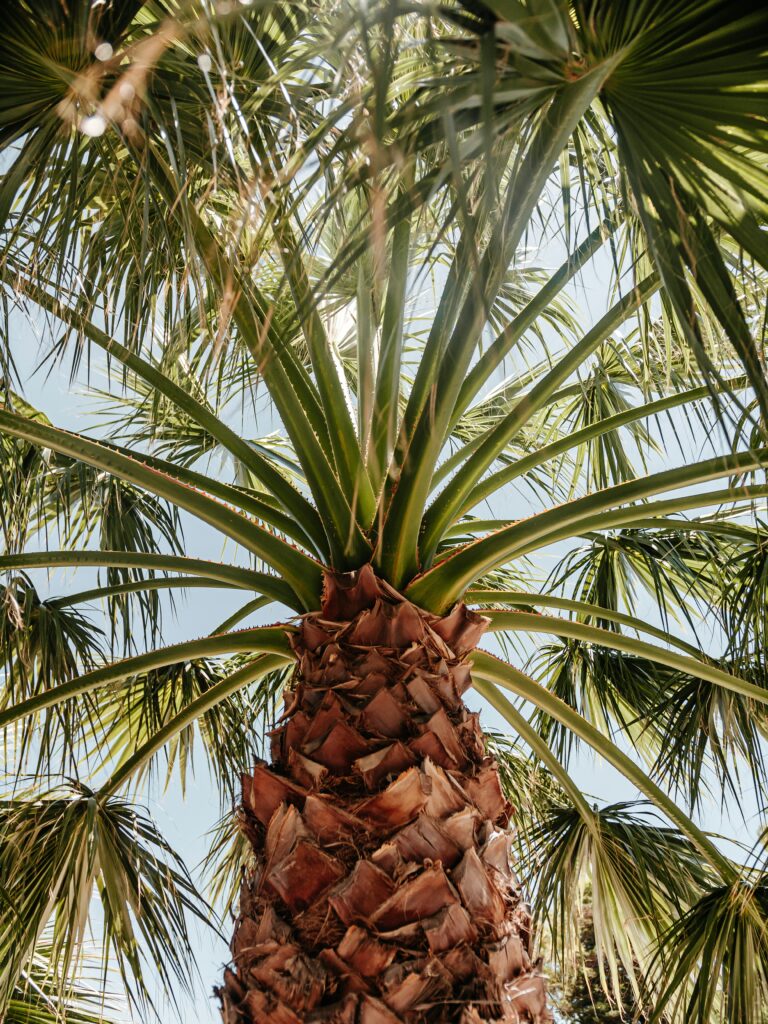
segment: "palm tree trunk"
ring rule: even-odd
[[[543,979],[530,962],[531,919],[510,864],[509,806],[502,793],[496,762],[486,755],[477,715],[467,710],[461,696],[471,684],[467,656],[479,641],[488,621],[460,605],[443,619],[420,611],[365,568],[353,576],[327,578],[322,612],[306,616],[296,637],[297,677],[278,728],[272,734],[273,766],[261,764],[243,780],[241,823],[254,848],[257,867],[244,879],[232,949],[234,962],[220,993],[225,1024],[482,1024],[489,1021],[548,1021]]]

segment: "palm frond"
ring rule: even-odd
[[[4,1021],[8,1024],[59,1024],[62,1020],[70,1024],[107,1024],[121,1020],[121,1004],[114,996],[103,991],[96,963],[86,953],[74,976],[62,982],[51,962],[51,948],[40,942],[33,958],[24,970],[5,1011]]]
[[[264,733],[270,710],[285,681],[287,669],[264,674],[253,684],[232,694],[178,732],[143,768],[152,777],[156,776],[158,758],[164,759],[165,786],[172,780],[179,782],[184,792],[195,771],[194,758],[196,748],[202,747],[213,783],[219,788],[222,802],[229,804],[235,801],[238,773],[264,755]],[[132,677],[125,688],[99,702],[98,744],[107,748],[110,762],[126,760],[158,733],[183,710],[247,662],[243,655],[233,661],[189,660],[169,665]]]
[[[2,588],[2,612],[0,616],[0,669],[3,678],[0,693],[0,711],[28,700],[94,667],[103,657],[106,637],[101,629],[76,609],[56,606],[55,602],[41,599],[31,580],[22,573],[11,577]],[[14,738],[17,772],[21,772],[28,759],[35,759],[40,773],[51,773],[57,763],[71,771],[77,765],[79,745],[85,732],[92,726],[95,708],[87,698],[78,705],[71,703],[51,709],[34,722],[19,723]]]
[[[694,850],[679,833],[665,825],[644,807],[623,803],[594,809],[592,821],[586,821],[569,806],[557,806],[542,814],[533,830],[526,838],[537,913],[546,924],[557,955],[566,963],[578,962],[579,916],[586,892],[590,891],[599,973],[604,989],[620,999],[620,966],[632,981],[637,995],[645,982],[659,938],[697,898],[708,879]]]
[[[678,1012],[688,1021],[703,1024],[714,1021],[726,1024],[743,1024],[760,1020],[768,997],[768,982],[766,949],[768,944],[768,889],[764,870],[758,867],[734,885],[709,885],[698,900],[661,936],[656,967],[664,965],[659,984],[661,990],[656,1011],[651,1019],[655,1022],[666,1012]]]
[[[151,993],[146,982],[146,966],[151,963],[169,995],[175,984],[187,989],[191,982],[192,953],[186,924],[190,913],[206,921],[210,916],[185,868],[146,815],[118,798],[104,799],[79,784],[57,792],[8,797],[3,801],[0,858],[8,903],[0,915],[0,948],[3,952],[0,976],[2,1004],[5,1009],[23,969],[30,964],[44,929],[51,928],[50,958],[64,979],[75,965],[90,927],[99,930],[90,907],[95,894],[100,905],[103,956],[113,952],[130,1000],[140,1005],[151,1005]]]

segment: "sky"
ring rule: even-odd
[[[74,383],[70,381],[67,364],[32,373],[40,355],[39,342],[44,333],[42,321],[29,321],[20,313],[13,319],[12,346],[29,401],[42,408],[56,425],[79,430],[99,430],[99,426],[93,415],[93,404],[84,397],[85,366]],[[184,798],[176,783],[166,792],[144,793],[143,800],[172,846],[179,851],[194,874],[209,846],[208,833],[219,816],[218,796],[200,757],[197,777]],[[183,1003],[182,1020],[192,1013],[200,1024],[220,1020],[211,989],[219,980],[228,955],[226,939],[193,925],[193,940],[200,979],[194,983],[192,996]],[[192,592],[188,601],[179,601],[175,618],[165,615],[165,640],[169,643],[206,634],[240,605],[236,596],[221,590]],[[586,792],[606,802],[637,798],[637,792],[611,767],[582,752],[573,765],[573,775]],[[572,294],[587,325],[595,320],[606,310],[609,267],[597,265],[588,276],[583,276]],[[745,806],[745,822],[722,811],[715,803],[705,803],[701,823],[708,829],[748,841],[755,837],[757,804],[748,800]],[[187,553],[208,558],[233,560],[232,548],[222,549],[221,542],[208,527],[184,516]],[[34,575],[44,593],[60,596],[73,586],[72,574],[57,570],[46,580],[44,573]],[[509,732],[500,717],[470,693],[468,703],[481,711],[484,725],[500,733]],[[253,615],[248,623],[271,622],[280,619],[280,611],[273,605]],[[520,510],[504,504],[512,500],[507,493],[494,505],[494,515],[516,517]],[[556,553],[550,553],[540,565],[544,576],[554,562]],[[545,264],[554,267],[559,261],[553,251],[542,254]],[[681,417],[663,429],[688,431]],[[705,455],[707,439],[694,439],[693,448]],[[90,369],[97,384],[101,370],[97,359]],[[664,458],[652,460],[651,469],[663,468]],[[81,574],[76,588],[88,585],[87,579]],[[168,1007],[161,1018],[171,1020],[173,1016]],[[645,609],[640,607],[634,611],[642,616]]]

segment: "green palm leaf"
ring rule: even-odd
[[[29,963],[44,928],[51,926],[51,959],[66,976],[86,935],[90,911],[88,898],[94,890],[101,901],[104,954],[112,949],[132,997],[143,1002],[150,996],[145,983],[145,958],[157,966],[164,985],[188,983],[190,947],[184,918],[188,910],[204,918],[208,913],[184,868],[148,819],[121,800],[107,801],[79,785],[72,792],[46,795],[41,799],[10,798],[3,802],[0,850],[8,902],[0,915],[0,948],[3,952],[0,986],[4,1008],[11,998],[21,970]]]

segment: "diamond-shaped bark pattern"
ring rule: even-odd
[[[542,977],[530,962],[530,918],[510,863],[508,823],[511,810],[502,794],[496,762],[486,756],[477,717],[466,709],[460,697],[471,683],[467,660],[488,622],[460,605],[443,618],[422,612],[365,569],[350,577],[328,577],[322,612],[305,617],[294,641],[299,668],[282,719],[272,734],[273,766],[260,764],[243,779],[242,826],[253,844],[257,866],[244,880],[233,944],[233,970],[227,969],[221,995],[224,1024],[486,1024],[492,1022],[539,1024],[549,1020]]]

